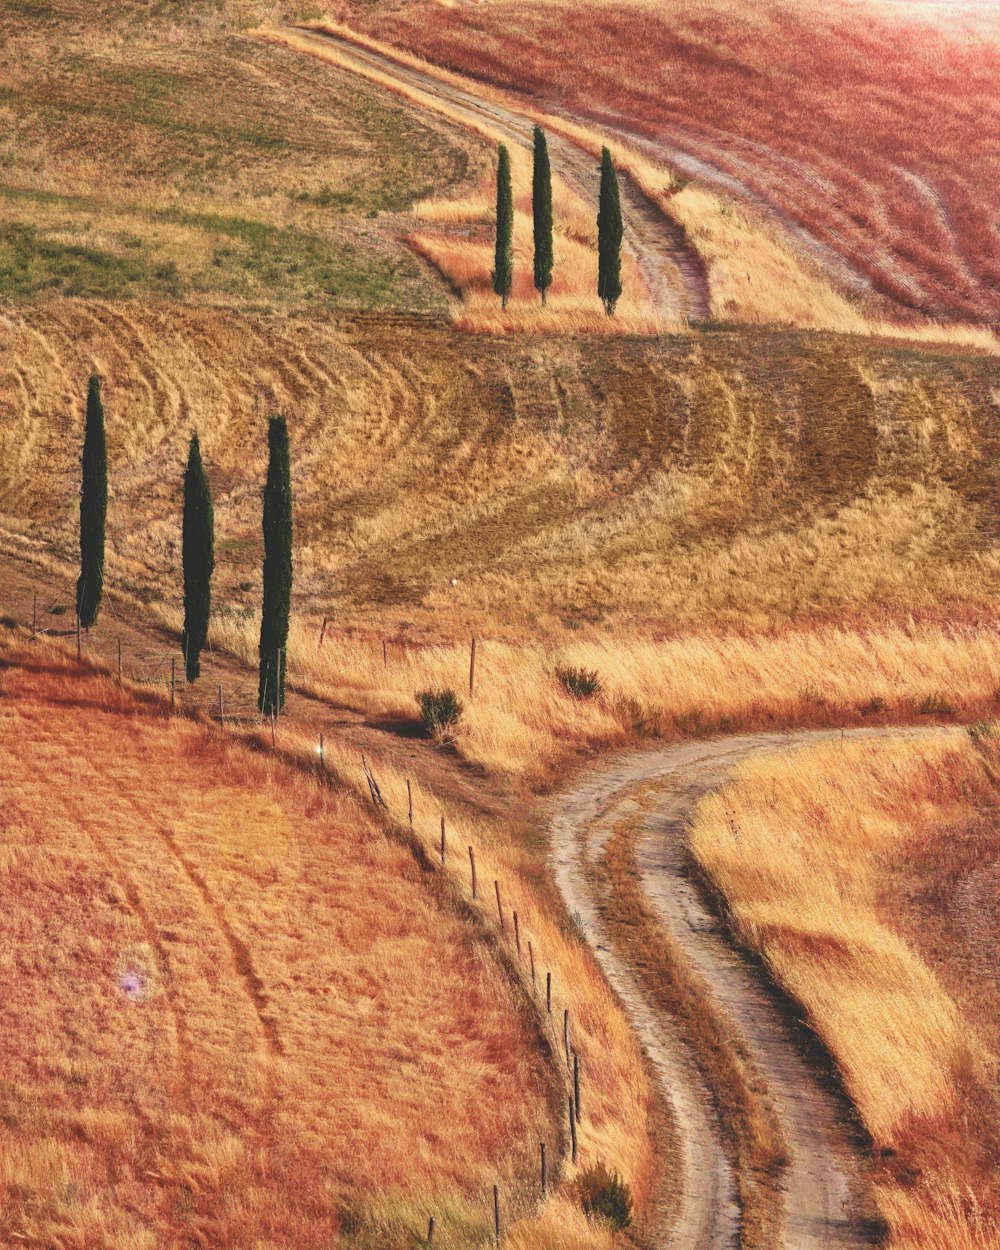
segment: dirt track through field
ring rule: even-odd
[[[786,1250],[851,1250],[876,1244],[861,1215],[865,1150],[848,1101],[831,1078],[813,1035],[796,1019],[765,976],[735,949],[723,923],[697,882],[686,845],[687,826],[700,800],[726,782],[737,765],[754,754],[797,749],[839,736],[836,730],[746,735],[712,742],[691,742],[622,759],[594,773],[562,797],[549,827],[556,880],[569,912],[580,915],[589,941],[641,1037],[679,1126],[683,1155],[681,1210],[667,1244],[680,1250],[726,1250],[739,1244],[739,1219],[733,1178],[721,1142],[711,1094],[675,1025],[652,1008],[634,969],[609,943],[587,882],[588,872],[602,863],[604,847],[623,806],[643,783],[668,783],[644,818],[638,853],[641,882],[660,923],[685,952],[714,1000],[725,1010],[764,1078],[790,1142],[791,1160],[783,1178]],[[852,738],[887,732],[915,734],[926,730],[847,730]]]
[[[686,242],[682,231],[622,172],[620,178],[626,245],[636,260],[658,312],[671,319],[685,317],[693,323],[709,318],[708,288],[702,261]],[[506,106],[476,96],[469,88],[464,89],[363,47],[335,34],[294,27],[295,38],[336,52],[340,62],[356,72],[394,81],[403,91],[419,90],[433,109],[436,102],[452,117],[465,122],[475,130],[485,126],[526,147],[531,147],[534,122]],[[593,155],[558,134],[547,135],[555,172],[566,179],[578,194],[596,205],[599,182],[599,162]]]

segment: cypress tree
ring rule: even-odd
[[[502,307],[506,309],[512,288],[513,268],[513,201],[509,153],[505,144],[500,144],[498,150],[495,263],[493,274],[493,289],[502,299]]]
[[[599,260],[598,291],[608,316],[613,316],[616,304],[621,294],[621,246],[623,235],[623,228],[618,180],[609,149],[605,146],[602,150],[601,177],[599,199],[599,210],[597,219]]]
[[[194,681],[200,676],[200,655],[207,638],[211,605],[211,580],[214,567],[214,520],[210,486],[203,467],[198,436],[195,432],[190,439],[188,460],[184,478],[184,503],[182,533],[182,556],[184,591],[184,624],[182,638],[187,680]]]
[[[292,585],[292,504],[289,439],[286,418],[271,417],[268,430],[269,464],[263,499],[263,527],[264,549],[263,574],[263,606],[259,649],[260,667],[258,704],[262,713],[274,714],[283,706],[287,643]]]
[[[541,127],[536,125],[534,129],[532,199],[533,209],[534,257],[534,286],[540,292],[543,306],[546,301],[546,292],[552,281],[553,259],[553,227],[551,173],[546,137]]]
[[[93,374],[89,381],[84,439],[82,453],[82,473],[80,503],[80,574],[77,585],[77,610],[81,626],[88,628],[96,623],[103,593],[107,504],[108,498],[107,455],[103,406],[98,375]]]

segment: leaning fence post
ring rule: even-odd
[[[506,930],[501,900],[501,894],[499,881],[495,878],[495,889],[499,920],[501,931],[505,932]]]
[[[413,805],[411,781],[407,779],[406,784],[408,800],[408,820],[410,828],[413,829]]]
[[[573,1061],[573,1078],[574,1100],[574,1107],[576,1120],[580,1121],[580,1073],[579,1054],[574,1052]]]
[[[495,1184],[493,1188],[494,1202],[495,1233],[496,1243],[499,1247],[501,1240],[501,1218],[500,1213],[499,1190],[498,1185]]]
[[[441,820],[440,853],[442,868],[445,862],[446,842],[446,824],[445,817],[442,813]]]
[[[569,1008],[564,1009],[564,1044],[567,1067],[570,1063],[569,1028]]]
[[[540,1148],[541,1170],[541,1195],[544,1200],[547,1195],[547,1167],[546,1146],[545,1142],[540,1142]]]
[[[328,619],[325,615],[323,618],[318,645],[319,649],[322,647],[328,622]]]
[[[471,844],[468,848],[471,868],[471,873],[472,895],[473,900],[477,900],[477,878],[475,856],[474,849]]]
[[[514,928],[516,949],[519,963],[521,962],[522,956],[522,952],[519,925],[519,919],[517,910],[513,910],[513,922]]]
[[[471,639],[469,680],[469,690],[470,700],[474,695],[475,670],[476,652],[476,637],[474,634]]]
[[[551,1000],[552,982],[552,975],[550,970],[546,974],[546,1007],[547,1013],[551,1018],[552,1010]]]
[[[433,1216],[430,1216],[428,1225],[427,1240],[427,1246],[433,1246],[433,1242],[435,1225],[435,1220]]]
[[[528,948],[530,968],[533,994],[535,990],[536,980],[535,965],[532,942],[529,938],[528,944]]]
[[[578,1147],[577,1138],[577,1127],[574,1112],[574,1105],[572,1096],[569,1096],[568,1103],[569,1121],[571,1138],[571,1158],[573,1163],[577,1162]]]

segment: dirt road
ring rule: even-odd
[[[708,289],[701,258],[687,245],[682,231],[625,175],[620,176],[626,245],[635,257],[658,312],[671,319],[685,317],[692,322],[707,320],[709,313]],[[485,125],[512,141],[531,147],[534,122],[516,111],[355,44],[335,34],[294,27],[295,37],[319,48],[335,49],[340,60],[356,72],[390,79],[405,89],[419,89],[430,108],[440,105],[449,116],[478,129]],[[555,171],[589,202],[596,204],[599,182],[599,162],[595,156],[557,134],[549,134],[548,143]]]
[[[550,825],[555,877],[569,912],[578,914],[602,967],[621,997],[662,1083],[662,1090],[677,1119],[684,1154],[682,1207],[667,1244],[680,1250],[725,1250],[739,1243],[739,1218],[732,1175],[722,1148],[711,1095],[672,1021],[655,1012],[646,998],[637,973],[609,943],[587,880],[589,868],[600,868],[604,847],[613,825],[640,784],[658,782],[656,802],[645,815],[637,853],[642,885],[662,925],[687,954],[715,1001],[723,1007],[763,1075],[786,1132],[792,1158],[783,1178],[786,1250],[857,1250],[875,1243],[860,1214],[865,1154],[848,1102],[824,1068],[814,1036],[797,1021],[764,975],[734,948],[725,927],[694,878],[686,843],[686,830],[693,811],[704,796],[722,785],[741,761],[756,753],[801,748],[839,735],[839,730],[741,736],[713,742],[690,742],[620,760],[595,773],[562,797]],[[883,730],[846,731],[852,737],[877,734]]]

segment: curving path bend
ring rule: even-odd
[[[731,1171],[722,1149],[711,1095],[671,1020],[653,1010],[636,975],[608,942],[587,882],[587,866],[599,864],[615,818],[621,813],[625,793],[644,783],[669,782],[644,820],[637,852],[642,885],[663,926],[681,946],[752,1052],[785,1128],[792,1156],[784,1177],[786,1250],[861,1250],[876,1243],[860,1212],[866,1156],[849,1103],[816,1062],[816,1039],[792,1014],[762,971],[742,957],[693,876],[686,841],[688,823],[700,800],[727,781],[736,766],[751,755],[806,747],[841,736],[836,730],[737,735],[723,740],[690,742],[620,759],[596,771],[562,797],[551,820],[550,837],[555,879],[569,911],[579,915],[591,946],[643,1042],[678,1126],[683,1156],[681,1209],[664,1244],[675,1250],[726,1250],[739,1245],[739,1216]],[[941,732],[934,729],[848,730],[848,738]]]
[[[625,243],[635,258],[657,311],[669,319],[687,318],[691,322],[705,321],[709,315],[709,292],[702,260],[686,241],[683,231],[622,171],[619,178],[625,224]],[[296,39],[321,49],[335,50],[339,61],[355,72],[390,80],[405,90],[418,89],[432,109],[437,103],[448,116],[476,130],[485,126],[518,144],[531,147],[534,120],[507,106],[476,95],[472,81],[464,88],[362,46],[334,32],[305,27],[292,27]],[[579,195],[596,204],[599,182],[599,161],[590,153],[559,134],[548,133],[548,143],[554,166]]]

